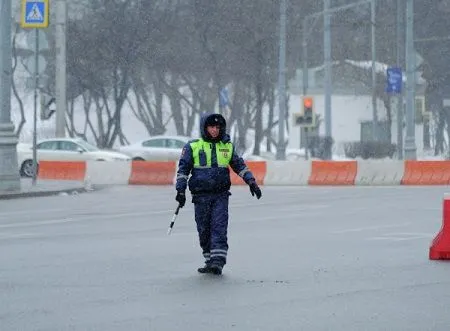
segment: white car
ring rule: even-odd
[[[130,157],[122,153],[106,150],[102,150],[94,146],[79,138],[53,138],[39,141],[37,144],[37,159],[38,163],[41,161],[86,161],[90,160],[105,161],[131,161]],[[32,145],[26,144],[19,144],[17,148],[18,158],[18,162],[20,170],[20,174],[25,177],[33,177],[33,152]]]
[[[185,136],[153,136],[148,139],[142,140],[132,144],[119,147],[118,150],[122,153],[129,155],[134,161],[175,161],[179,159],[181,154],[182,148],[193,138]]]

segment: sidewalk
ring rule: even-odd
[[[35,187],[32,184],[32,180],[27,178],[21,178],[21,191],[16,191],[8,192],[0,191],[0,200],[14,199],[21,198],[39,197],[56,195],[64,193],[69,194],[83,193],[86,192],[94,190],[92,187],[86,187],[85,183],[81,181],[73,181],[51,180],[37,180]]]

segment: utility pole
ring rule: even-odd
[[[407,89],[406,104],[406,133],[404,151],[405,160],[416,160],[415,124],[415,56],[413,24],[414,22],[414,0],[407,0],[406,7],[406,64],[407,78],[406,85]]]
[[[66,96],[67,91],[66,84],[67,86],[66,67],[66,35],[67,13],[67,4],[66,0],[55,0],[56,18],[56,33],[55,37],[56,45],[56,75],[55,79],[56,99],[56,131],[55,133],[56,137],[65,137],[66,121],[67,95]]]
[[[372,102],[373,120],[372,124],[373,124],[372,132],[373,136],[372,137],[375,142],[380,138],[380,132],[378,123],[377,104],[377,95],[376,90],[377,86],[376,67],[376,13],[376,7],[375,0],[371,0],[370,4],[371,16],[371,53],[372,61]]]
[[[286,24],[287,0],[281,0],[280,5],[280,20],[279,53],[279,79],[278,83],[279,99],[279,130],[278,143],[276,157],[277,160],[286,160],[285,145],[285,128],[286,106],[286,88],[285,84],[286,58]]]
[[[3,0],[0,6],[0,191],[16,191],[21,189],[17,155],[17,138],[14,126],[11,120],[11,90],[12,68],[12,52],[11,37],[12,15],[12,0]]]
[[[34,104],[33,111],[34,109],[33,118],[33,170],[32,185],[35,186],[36,184],[38,172],[37,148],[37,108],[38,100],[39,78],[39,47],[40,49],[39,42],[39,29],[35,29],[35,68],[34,77],[35,81],[34,88]]]
[[[330,15],[330,0],[324,0],[324,55],[325,77],[325,131],[327,139],[332,137],[332,128],[331,99],[332,89],[331,60],[331,56]],[[331,160],[331,150],[326,150],[326,158]]]
[[[399,160],[403,160],[403,88],[397,98],[397,154]],[[402,46],[404,38],[402,34],[403,28],[402,16],[403,4],[402,0],[397,0],[397,27],[396,31],[397,43],[396,61],[397,67],[402,68]]]

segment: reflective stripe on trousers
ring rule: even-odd
[[[224,192],[224,193],[199,196],[194,196],[193,200],[195,208],[195,217],[200,244],[206,261],[216,262],[222,265],[226,264],[227,253],[228,249],[227,235],[228,219],[228,212],[229,192]]]

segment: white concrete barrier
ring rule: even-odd
[[[174,173],[172,184],[175,186],[176,185],[177,175],[179,168],[179,161],[176,162],[175,175]]]
[[[308,185],[308,180],[310,176],[311,172],[311,161],[267,161],[267,170],[266,175],[264,181],[264,185],[272,185],[274,186],[278,185],[291,186]]]
[[[371,160],[369,161],[358,161],[357,166],[357,171],[354,185],[372,186],[389,185],[400,185],[404,176],[404,171],[405,165],[404,161],[391,160],[387,161],[383,160]],[[311,177],[312,169],[312,161],[281,161],[275,160],[266,162],[264,181],[264,185],[269,186],[307,186]],[[84,179],[91,184],[108,185],[122,185],[137,184],[131,181],[133,168],[131,162],[119,161],[108,162],[102,161],[88,161],[83,171]],[[172,185],[176,183],[176,171],[178,167],[177,162],[175,173],[170,169],[170,181]],[[54,169],[60,169],[61,165],[57,164]],[[74,171],[69,166],[67,172]],[[149,184],[144,181],[143,184]]]
[[[372,161],[358,161],[358,165],[357,174],[356,178],[355,185],[400,185],[402,179],[404,174],[404,161],[389,160],[389,161],[376,160]]]
[[[108,184],[123,185],[128,185],[132,169],[130,161],[111,161],[107,162],[103,161],[87,161],[86,167],[86,171],[85,180],[90,182],[92,184],[97,184],[104,185]]]

